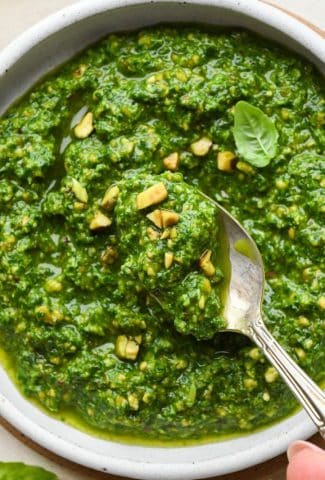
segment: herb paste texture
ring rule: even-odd
[[[10,358],[18,384],[25,394],[55,414],[71,409],[88,424],[113,435],[164,441],[209,438],[255,430],[287,416],[297,407],[294,398],[261,353],[245,336],[217,332],[224,327],[221,292],[226,273],[222,267],[217,209],[198,193],[199,189],[229,210],[253,236],[262,254],[266,273],[264,316],[270,330],[290,354],[315,381],[324,383],[325,363],[323,250],[324,246],[325,108],[324,81],[308,62],[248,32],[235,30],[215,31],[193,26],[167,27],[163,26],[132,33],[111,35],[39,83],[0,120],[0,344]],[[262,132],[256,131],[253,146],[243,107],[261,119]],[[234,131],[234,113],[237,107],[239,116]]]

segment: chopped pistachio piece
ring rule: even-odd
[[[254,168],[246,162],[240,161],[236,164],[236,168],[242,172],[246,173],[247,174],[253,174],[256,172]]]
[[[61,361],[60,357],[52,357],[49,359],[50,363],[51,363],[55,365],[59,365],[61,362]]]
[[[138,397],[134,394],[129,394],[128,397],[128,402],[131,409],[136,411],[137,410],[139,409],[139,402]]]
[[[170,231],[169,229],[165,229],[160,236],[160,239],[166,239],[170,238]]]
[[[147,234],[152,241],[157,240],[159,237],[159,233],[151,227],[148,227],[147,230]]]
[[[41,315],[44,322],[53,325],[60,321],[62,321],[64,318],[63,314],[60,311],[56,310],[51,311],[46,305],[41,305],[43,306],[36,307],[35,312],[36,313]]]
[[[112,224],[112,220],[110,218],[98,211],[95,215],[91,221],[89,225],[90,230],[94,231],[108,227]]]
[[[172,239],[170,237],[167,241],[167,244],[168,248],[172,249],[171,248],[173,247],[174,243]]]
[[[296,235],[296,231],[295,228],[291,227],[288,230],[288,234],[289,238],[293,240],[294,239]]]
[[[123,408],[127,406],[128,404],[128,402],[123,396],[119,395],[120,396],[117,396],[115,401],[117,406],[121,408]]]
[[[209,151],[211,147],[213,142],[207,137],[202,137],[202,138],[195,142],[191,144],[190,148],[193,154],[197,156],[205,156]]]
[[[138,354],[140,349],[141,337],[137,337],[137,339],[132,337],[128,337],[124,335],[118,335],[115,346],[115,352],[118,357],[122,359],[136,360]]]
[[[310,325],[310,321],[304,316],[299,316],[297,321],[300,326],[304,327],[308,327]]]
[[[295,348],[295,351],[297,355],[300,360],[304,360],[306,356],[306,352],[301,348]]]
[[[217,156],[217,166],[219,170],[227,172],[231,172],[233,169],[233,162],[236,157],[235,153],[231,151],[222,151],[224,152],[219,152]]]
[[[174,259],[175,262],[181,265],[183,264],[183,259],[179,257],[175,256]]]
[[[88,112],[74,129],[75,136],[80,139],[82,139],[86,138],[91,134],[94,129],[93,120],[93,114],[90,112]]]
[[[274,367],[269,367],[266,371],[264,375],[265,379],[267,383],[272,383],[278,379],[279,375],[277,371]]]
[[[206,278],[207,279],[204,279],[203,287],[204,291],[208,294],[210,293],[212,289],[210,281]]]
[[[82,77],[86,70],[87,69],[87,65],[83,64],[82,64],[73,72],[73,76],[76,78],[78,78]]]
[[[176,227],[172,227],[170,230],[170,237],[173,241],[174,240],[177,238],[177,231]]]
[[[264,401],[268,402],[270,399],[271,398],[269,393],[268,392],[264,392],[262,397]]]
[[[147,217],[153,224],[159,228],[162,228],[162,211],[158,209],[155,210],[147,215]]]
[[[78,211],[82,211],[86,209],[87,207],[87,205],[85,203],[78,201],[73,203],[75,204],[73,205],[75,210]]]
[[[140,371],[145,371],[148,367],[148,363],[146,361],[142,361],[139,366]]]
[[[142,401],[147,404],[150,403],[151,398],[152,400],[152,396],[149,392],[145,392],[142,398]]]
[[[280,190],[286,190],[288,188],[289,184],[289,182],[281,178],[277,178],[275,181],[276,188]]]
[[[118,186],[114,185],[109,188],[106,192],[102,200],[101,205],[103,208],[110,209],[114,206],[118,198],[120,191]]]
[[[252,390],[257,387],[258,384],[256,380],[251,378],[245,378],[244,381],[244,387],[248,390]]]
[[[310,338],[308,338],[303,342],[303,346],[306,350],[310,350],[314,345],[314,343],[312,339]]]
[[[54,292],[58,292],[62,291],[62,283],[58,280],[54,278],[49,278],[45,283],[44,287],[46,291],[50,293]]]
[[[103,263],[108,264],[113,264],[114,262],[118,257],[118,253],[116,249],[117,248],[111,247],[113,246],[109,246],[102,252],[101,257],[101,259]]]
[[[251,349],[248,354],[250,358],[256,361],[260,360],[261,356],[260,350],[256,347],[255,347]]]
[[[174,225],[178,223],[180,219],[180,215],[173,211],[167,210],[161,210],[162,227],[164,228]]]
[[[164,264],[166,269],[170,268],[173,262],[174,256],[173,252],[165,252],[164,259]]]
[[[198,304],[200,309],[203,310],[204,310],[206,301],[206,297],[203,295],[201,295],[199,299],[199,303]]]
[[[77,180],[73,179],[72,180],[72,184],[71,189],[77,199],[78,200],[83,203],[87,203],[88,201],[88,194],[86,190]]]
[[[164,183],[160,182],[142,192],[137,195],[136,203],[139,210],[144,209],[152,205],[158,204],[166,199],[168,195],[168,193]]]
[[[156,271],[152,266],[148,266],[147,271],[147,275],[150,277],[155,277],[156,275]]]
[[[206,276],[210,277],[214,275],[216,270],[214,266],[211,261],[212,250],[206,250],[201,256],[199,261],[199,265],[202,270]]]
[[[174,152],[172,153],[163,159],[163,162],[164,166],[167,170],[176,171],[179,165],[179,154],[176,152]]]
[[[30,217],[26,215],[24,216],[23,217],[21,221],[21,225],[24,226],[28,224],[30,220]]]
[[[325,296],[321,296],[318,301],[318,303],[320,307],[320,308],[324,310],[325,308]]]
[[[173,225],[179,222],[180,217],[177,213],[169,210],[163,210],[157,209],[147,215],[147,218],[151,221],[159,228],[165,228],[172,225]]]

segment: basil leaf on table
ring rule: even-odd
[[[240,101],[235,105],[234,116],[234,127],[233,132],[236,146],[240,155],[249,163],[257,167],[263,167],[269,164],[272,158],[276,155],[277,147],[278,133],[274,124],[271,119],[258,108],[245,101]]]
[[[10,462],[0,462],[0,480],[58,480],[56,475],[40,467],[29,466],[22,463]]]

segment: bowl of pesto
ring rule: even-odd
[[[315,430],[282,381],[258,349],[245,336],[223,332],[222,310],[227,280],[227,264],[222,253],[224,240],[216,210],[198,191],[207,194],[231,212],[253,236],[264,258],[266,286],[263,310],[266,324],[282,345],[320,386],[324,383],[324,277],[321,253],[324,242],[324,158],[325,134],[324,39],[298,22],[264,3],[226,1],[150,2],[132,0],[81,2],[49,18],[24,34],[0,54],[0,249],[1,308],[0,313],[0,413],[19,430],[43,446],[67,458],[96,469],[135,478],[192,479],[237,471],[282,453],[292,440],[309,436]]]

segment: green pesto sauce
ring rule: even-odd
[[[266,273],[264,316],[269,329],[308,374],[321,385],[325,381],[324,308],[324,265],[321,253],[324,246],[324,186],[325,106],[324,81],[308,62],[248,32],[236,30],[215,31],[197,27],[160,27],[111,36],[89,49],[37,85],[0,120],[0,272],[1,294],[0,325],[1,359],[25,395],[56,416],[94,434],[125,441],[171,444],[203,441],[251,432],[275,422],[296,410],[296,401],[259,350],[245,336],[219,332],[224,326],[222,312],[228,277],[224,238],[214,206],[198,193],[198,188],[229,210],[254,238],[262,254]],[[280,136],[277,156],[265,168],[244,168],[233,138],[233,107],[241,99],[261,109],[273,121]],[[139,194],[162,183],[168,194],[153,205],[137,209]],[[233,152],[241,163],[233,162],[230,171],[219,170],[217,158],[221,152]],[[157,211],[173,213],[173,223],[158,226],[147,216]],[[103,203],[106,191],[113,186],[119,193]],[[177,158],[176,172],[165,168]],[[89,125],[79,125],[88,113]]]

